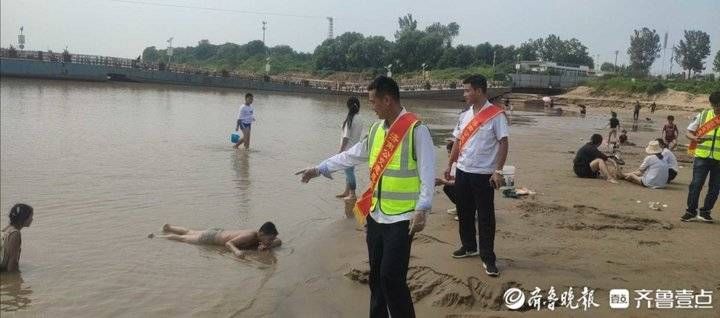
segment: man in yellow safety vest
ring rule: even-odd
[[[370,185],[356,203],[355,212],[360,221],[367,224],[366,244],[368,249],[370,270],[369,283],[371,291],[370,308],[370,317],[415,317],[412,300],[406,280],[413,234],[424,229],[426,216],[431,210],[434,188],[435,148],[428,128],[417,119],[416,115],[406,111],[400,104],[398,84],[390,78],[381,75],[368,86],[369,101],[380,120],[371,126],[367,137],[350,148],[324,161],[317,166],[301,170],[303,184],[320,175],[330,177],[330,173],[366,163],[370,166]]]
[[[689,188],[687,203],[687,209],[681,220],[687,222],[696,219],[709,223],[713,222],[710,214],[720,191],[720,91],[714,91],[709,98],[712,108],[703,110],[688,127],[687,137],[692,141],[687,151],[695,156],[693,164],[693,176]],[[703,204],[698,215],[699,196],[708,174],[709,175],[708,190]]]

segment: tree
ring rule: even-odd
[[[217,51],[217,46],[210,44],[209,40],[203,38],[193,50],[193,57],[198,60],[207,60],[214,56]]]
[[[595,66],[593,60],[589,55],[587,47],[582,44],[579,40],[572,38],[569,40],[563,40],[556,35],[551,34],[543,39],[529,40],[523,43],[516,53],[521,55],[521,60],[533,60],[540,59],[544,61],[548,61],[580,65],[585,65],[591,67]]]
[[[441,23],[435,22],[426,28],[425,32],[430,33],[434,33],[438,34],[444,38],[445,42],[445,46],[450,47],[452,43],[452,39],[458,35],[460,27],[456,22],[452,22],[447,25],[442,25]]]
[[[157,62],[159,58],[159,54],[158,51],[155,46],[151,46],[144,49],[142,53],[142,60],[147,63],[150,63]]]
[[[18,53],[16,49],[11,45],[10,45],[7,53],[9,58],[16,58],[18,57]]]
[[[465,45],[459,45],[456,47],[457,57],[457,61],[456,66],[464,68],[470,66],[475,61],[474,56],[475,52],[475,48],[471,46]]]
[[[475,51],[475,58],[478,63],[482,65],[488,65],[492,64],[493,52],[493,46],[489,42],[485,42],[476,46]]]
[[[395,34],[395,38],[398,39],[402,34],[407,32],[414,31],[417,29],[417,21],[413,19],[412,14],[406,14],[408,15],[398,18],[399,29]]]
[[[705,69],[703,60],[710,54],[710,42],[709,35],[703,31],[695,30],[684,30],[684,39],[679,42],[673,49],[678,62],[684,69],[688,70],[688,78],[692,72],[698,73]]]
[[[600,66],[600,70],[604,72],[615,72],[615,66],[611,63],[605,62]]]
[[[531,61],[537,60],[538,56],[537,55],[537,47],[534,42],[535,41],[529,40],[526,42],[522,43],[518,49],[517,50],[517,54],[521,55],[520,56],[520,60]]]
[[[645,27],[640,30],[634,30],[634,34],[630,38],[630,46],[627,51],[631,63],[630,68],[636,75],[647,75],[651,66],[659,55],[661,49],[660,38],[656,31]]]
[[[442,55],[437,63],[437,68],[443,69],[444,68],[449,68],[454,67],[457,65],[458,61],[458,56],[457,51],[455,48],[451,47],[446,47],[448,48],[445,48]]]
[[[714,63],[714,71],[720,73],[720,50],[718,51],[717,51],[715,56]]]

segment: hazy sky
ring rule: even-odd
[[[300,51],[310,52],[327,37],[328,25],[326,16],[335,17],[335,35],[352,30],[367,35],[381,35],[391,40],[397,27],[397,17],[411,12],[422,29],[433,22],[448,23],[454,21],[461,25],[460,34],[454,42],[474,45],[487,41],[494,44],[517,45],[530,38],[544,37],[553,32],[564,39],[577,38],[586,45],[594,59],[599,53],[601,62],[614,62],[614,50],[620,50],[618,64],[627,63],[627,50],[631,30],[645,26],[656,29],[660,34],[669,31],[668,47],[680,40],[684,29],[700,29],[710,34],[712,49],[705,68],[711,69],[711,61],[720,44],[720,0],[613,0],[599,1],[581,0],[511,1],[491,0],[469,1],[342,1],[316,0],[310,1],[231,0],[1,0],[0,5],[1,46],[16,45],[19,27],[24,25],[28,49],[60,51],[67,46],[71,52],[128,57],[137,57],[147,45],[165,48],[168,37],[174,37],[174,46],[195,45],[200,39],[209,39],[211,43],[244,43],[262,37],[261,21],[268,21],[267,45],[287,44]],[[213,8],[230,11],[200,10],[181,6]],[[657,73],[661,68],[661,58],[652,68]],[[174,6],[168,7],[149,5],[154,3]]]

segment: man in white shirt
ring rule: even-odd
[[[487,80],[481,75],[473,75],[463,81],[464,89],[464,98],[472,107],[460,114],[459,121],[453,133],[456,140],[452,149],[451,158],[458,158],[455,184],[460,237],[462,246],[451,255],[455,258],[462,258],[480,255],[486,272],[490,276],[495,277],[500,274],[496,266],[496,257],[494,250],[495,227],[494,192],[502,183],[502,170],[507,157],[509,129],[507,119],[504,113],[494,117],[478,128],[476,132],[470,136],[461,150],[458,140],[466,126],[472,121],[476,114],[493,105],[487,99]],[[476,215],[478,224],[479,250],[476,241],[476,231],[475,227]],[[451,159],[445,173],[448,178],[453,163]]]
[[[398,149],[392,157],[391,161],[400,160],[404,166],[417,167],[404,170],[392,170],[408,173],[404,176],[392,175],[387,168],[379,179],[380,186],[374,196],[377,202],[366,219],[367,225],[366,240],[369,254],[370,274],[369,284],[371,290],[370,317],[414,317],[415,313],[406,279],[413,234],[422,230],[425,224],[426,216],[431,211],[434,188],[435,149],[429,130],[424,124],[418,122],[398,143],[406,145]],[[393,79],[380,75],[368,87],[369,101],[380,120],[371,127],[369,135],[350,148],[324,161],[315,167],[304,169],[296,174],[302,174],[301,182],[305,183],[320,175],[330,178],[332,172],[346,169],[367,162],[371,167],[375,164],[368,162],[372,151],[377,151],[376,147],[380,147],[375,139],[376,134],[384,134],[398,118],[408,112],[400,105],[398,85]],[[419,183],[419,188],[416,192],[386,193],[387,189],[380,187],[384,185],[392,185],[383,179],[395,179],[394,184],[408,180],[414,185]],[[389,201],[415,202],[414,207],[404,211],[392,211],[385,208],[393,205]],[[385,194],[402,195],[393,197]]]
[[[254,98],[250,92],[245,95],[245,104],[241,105],[238,111],[237,119],[236,132],[238,129],[242,130],[243,136],[234,146],[237,149],[243,143],[246,150],[249,148],[250,141],[251,125],[255,120],[254,113],[254,108],[252,105]]]
[[[701,127],[709,123],[720,115],[720,90],[710,94],[709,99],[712,108],[706,109],[695,117],[694,121],[687,127],[686,137],[692,141],[697,142],[697,148],[695,151],[695,157],[693,161],[693,173],[689,188],[687,200],[687,208],[683,216],[681,216],[681,221],[687,222],[697,219],[703,222],[712,223],[713,219],[710,215],[713,208],[720,194],[720,126],[713,129],[702,135],[697,135]],[[699,201],[700,194],[706,179],[708,179],[708,189],[703,204],[698,213]]]

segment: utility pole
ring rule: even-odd
[[[334,29],[334,18],[332,17],[327,17],[328,23],[329,23],[328,28],[328,39],[333,39],[334,37],[333,33]]]
[[[168,70],[170,65],[172,54],[173,56],[173,51],[172,42],[174,37],[170,37],[166,42],[168,43],[167,51],[166,51],[168,56],[168,60],[166,68],[166,70]]]
[[[20,33],[18,36],[18,46],[20,50],[23,50],[25,46],[25,36],[23,33],[24,28],[22,25],[20,28]]]
[[[667,77],[665,73],[665,64],[667,57],[666,55],[667,49],[668,32],[666,31],[664,35],[663,50],[663,59],[662,64],[661,75],[664,79],[665,78]]]
[[[614,52],[615,54],[614,71],[617,75],[618,71],[617,62],[619,51],[620,50],[617,50]]]
[[[498,51],[493,51],[493,71],[495,71],[496,59],[496,52]]]
[[[263,35],[262,42],[266,49],[266,60],[265,69],[266,75],[269,75],[270,69],[270,64],[269,49],[266,44],[266,33],[267,23],[266,21],[262,21],[262,27]]]
[[[265,34],[267,22],[266,21],[262,21],[262,26],[263,24],[262,28],[263,34],[262,41],[265,46]]]

